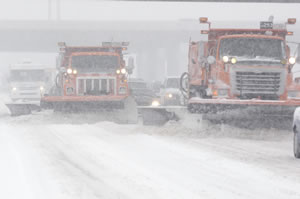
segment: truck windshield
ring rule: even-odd
[[[280,63],[286,57],[284,47],[284,42],[278,39],[258,38],[250,38],[228,38],[220,40],[220,50],[219,48],[220,56],[221,60],[223,56],[236,57],[238,62],[255,62]]]
[[[179,88],[180,83],[180,79],[178,78],[169,78],[166,83],[166,88]]]
[[[79,73],[99,72],[112,73],[114,73],[119,66],[118,56],[102,55],[81,55],[79,56],[72,56],[72,68],[76,69]]]
[[[44,81],[45,75],[44,70],[11,70],[10,75],[10,80],[16,82],[29,82]]]

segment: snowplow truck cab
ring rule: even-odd
[[[67,46],[63,41],[58,44],[60,49],[57,59],[57,73],[55,85],[49,94],[46,94],[42,99],[43,107],[52,108],[57,111],[70,110],[78,110],[119,109],[124,109],[124,102],[129,96],[129,92],[127,78],[127,71],[123,57],[123,51],[127,49],[128,42],[103,42],[101,46],[89,46],[85,47],[79,46]]]
[[[287,36],[293,35],[293,32],[287,31],[286,26],[297,22],[295,18],[289,18],[287,22],[283,24],[275,24],[271,21],[260,22],[260,29],[217,29],[211,28],[211,24],[206,17],[202,17],[199,22],[203,24],[208,24],[209,28],[200,32],[203,34],[208,34],[208,38],[206,41],[190,42],[189,47],[189,53],[188,72],[184,73],[181,78],[181,88],[188,100],[188,108],[190,112],[197,112],[204,113],[252,106],[266,110],[269,106],[272,110],[276,109],[284,112],[288,109],[294,110],[295,107],[300,105],[300,101],[294,98],[300,92],[292,78],[291,70],[296,61],[296,57],[290,56],[290,49],[286,40]]]

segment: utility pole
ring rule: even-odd
[[[48,0],[48,20],[51,20],[52,16],[52,0]]]
[[[50,0],[48,0],[48,20],[52,20],[54,16],[55,18],[55,20],[60,20],[61,18],[61,4],[60,0],[54,0],[56,1]],[[54,8],[55,10],[52,9]]]
[[[56,0],[56,20],[60,20],[61,16],[60,9],[60,0]]]

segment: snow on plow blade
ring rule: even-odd
[[[71,96],[73,97],[51,96],[42,97],[41,106],[44,109],[52,109],[56,112],[64,112],[68,113],[73,112],[97,112],[101,113],[104,117],[107,116],[107,118],[112,117],[115,122],[120,123],[137,123],[138,116],[136,103],[132,97],[122,96],[91,96],[77,97]]]
[[[208,120],[215,123],[222,123],[229,124],[242,127],[251,127],[255,126],[281,128],[289,128],[291,125],[293,114],[296,107],[300,106],[300,100],[259,100],[255,99],[251,100],[242,100],[220,99],[206,99],[192,98],[189,102],[188,108],[189,112],[194,113],[198,113],[202,115],[203,119]]]
[[[300,100],[261,100],[257,99],[249,100],[245,100],[223,99],[209,99],[191,98],[189,102],[188,108],[191,113],[216,113],[224,111],[236,110],[249,109],[250,112],[259,112],[263,114],[271,114],[292,115],[296,107],[300,106]]]
[[[142,116],[144,125],[159,125],[157,126],[163,125],[169,121],[172,120],[179,120],[183,118],[185,113],[186,113],[186,107],[184,106],[138,106],[138,111]]]
[[[16,116],[32,114],[30,113],[34,110],[40,110],[40,107],[39,103],[34,104],[32,103],[8,103],[6,104],[5,104],[8,108],[11,114],[11,116]]]

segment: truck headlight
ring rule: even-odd
[[[73,71],[74,76],[75,75],[77,74],[77,70],[75,68]]]
[[[121,71],[118,69],[116,71],[117,74],[120,74]]]
[[[14,87],[13,86],[12,91],[16,91],[17,89],[18,88]]]
[[[40,91],[44,91],[44,87],[42,86],[40,86]]]
[[[71,68],[68,68],[67,71],[68,74],[72,74],[72,72],[73,72]]]
[[[231,60],[231,63],[234,64],[237,62],[237,59],[233,57]]]
[[[222,60],[223,60],[224,63],[228,63],[229,59],[229,57],[227,56],[223,56]]]
[[[126,69],[124,68],[122,68],[121,71],[122,74],[125,74],[126,73]]]
[[[289,60],[289,64],[295,64],[296,62],[296,58],[294,57],[290,57]]]
[[[153,100],[151,104],[153,106],[159,106],[160,104],[158,100]]]

